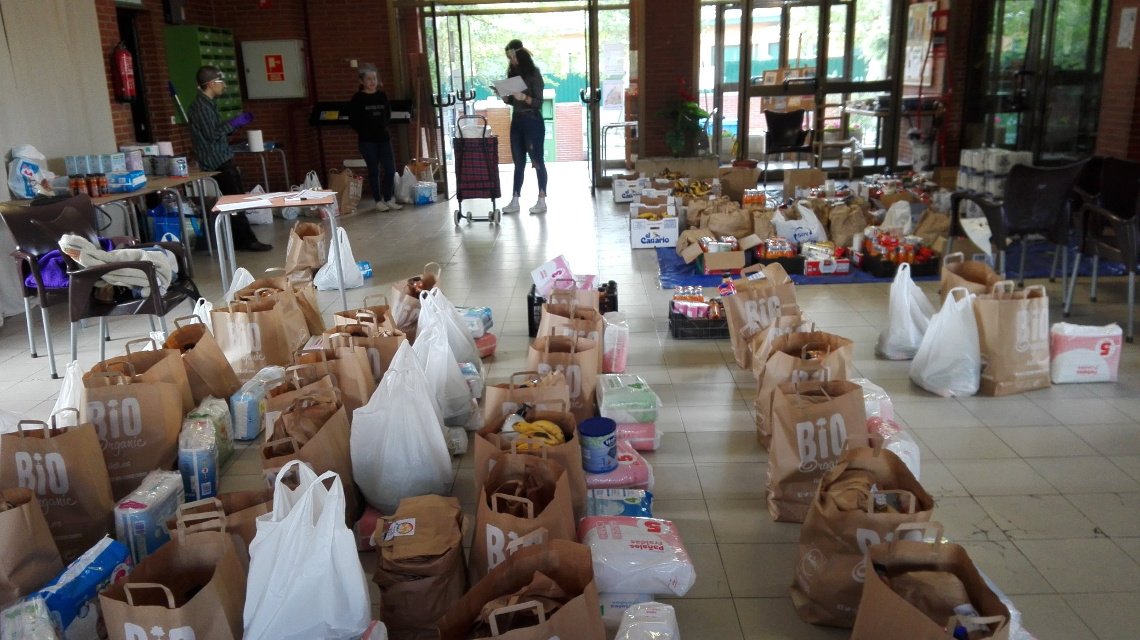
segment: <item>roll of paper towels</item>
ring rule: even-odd
[[[265,150],[262,132],[261,130],[248,130],[248,143],[249,151],[254,152],[262,152]]]
[[[158,155],[163,156],[172,156],[174,155],[172,142],[168,141],[161,141],[157,143],[158,149]]]

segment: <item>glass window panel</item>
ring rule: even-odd
[[[754,56],[751,65],[750,77],[762,77],[765,71],[774,70],[780,67],[781,31],[781,7],[761,7],[752,9],[752,38],[753,48],[759,55]]]
[[[789,10],[789,31],[787,35],[787,67],[792,68],[808,67],[814,70],[817,66],[819,31],[819,6],[792,6]]]
[[[889,31],[891,16],[891,0],[856,0],[855,10],[857,27],[854,34],[852,74],[852,81],[877,81],[889,79],[888,63],[888,55],[890,38]]]
[[[826,77],[831,78],[845,78],[846,44],[846,26],[848,14],[848,6],[841,4],[831,5],[829,17],[830,25],[828,36],[827,69]]]

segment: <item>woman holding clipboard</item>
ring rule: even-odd
[[[538,180],[539,192],[537,203],[529,210],[532,215],[547,212],[546,193],[548,176],[544,161],[544,147],[545,125],[541,111],[544,86],[544,80],[529,51],[524,48],[520,40],[510,40],[505,50],[510,63],[507,74],[508,78],[520,78],[526,88],[500,97],[514,109],[510,130],[511,151],[515,166],[511,202],[502,209],[502,213],[516,213],[520,211],[519,198],[524,179],[527,154],[534,166]]]

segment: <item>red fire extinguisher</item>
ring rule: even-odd
[[[122,41],[115,48],[112,55],[112,76],[115,95],[117,100],[121,102],[130,102],[134,100],[137,94],[133,65],[133,57]]]

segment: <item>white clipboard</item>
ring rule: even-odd
[[[515,76],[493,82],[498,95],[502,97],[508,96],[514,93],[522,92],[527,89],[525,81],[520,76]]]

